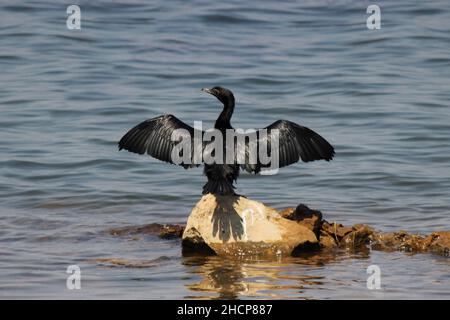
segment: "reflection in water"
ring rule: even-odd
[[[351,253],[345,252],[321,252],[320,254],[316,253],[307,254],[300,256],[281,259],[277,261],[251,260],[232,259],[215,256],[201,257],[184,257],[182,262],[187,268],[186,272],[199,276],[201,280],[186,285],[187,289],[193,293],[185,297],[191,299],[228,299],[251,298],[276,299],[311,299],[312,295],[308,295],[308,288],[321,289],[326,289],[326,283],[332,279],[328,279],[323,267],[327,264],[338,263],[343,260],[350,259],[367,259],[370,255],[366,252]]]

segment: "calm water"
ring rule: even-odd
[[[325,218],[346,224],[367,223],[382,231],[404,230],[423,233],[450,229],[450,89],[450,1],[381,1],[382,30],[370,31],[366,26],[368,1],[227,1],[214,4],[210,1],[78,1],[82,11],[81,31],[66,29],[66,5],[55,1],[1,1],[0,6],[0,298],[233,298],[450,298],[450,259],[436,256],[375,252],[267,261],[225,261],[220,258],[181,258],[179,241],[164,241],[151,236],[115,237],[104,232],[107,228],[154,223],[183,223],[200,195],[205,180],[200,169],[186,171],[143,156],[117,151],[116,143],[127,130],[142,120],[170,112],[191,125],[196,119],[211,127],[221,108],[213,98],[201,93],[199,88],[220,85],[233,89],[238,102],[233,125],[243,128],[262,127],[280,118],[292,120],[319,131],[337,148],[336,161],[292,165],[274,176],[241,175],[237,191],[279,209],[302,202],[323,211]],[[120,267],[90,262],[98,257],[150,261],[145,268]],[[373,263],[382,269],[382,290],[373,291],[366,289],[366,268]],[[66,268],[73,263],[81,266],[82,290],[66,290]]]

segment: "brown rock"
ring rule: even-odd
[[[405,231],[397,231],[399,232],[385,233],[373,233],[370,238],[373,242],[372,248],[376,250],[389,251],[397,250],[414,253],[425,252],[430,252],[441,255],[448,256],[450,251],[450,232],[446,231],[433,233],[427,236],[425,236],[410,234]]]
[[[184,231],[183,235],[182,246],[182,253],[184,256],[199,255],[216,255],[215,251],[210,247],[208,245],[195,227],[193,227]]]
[[[168,263],[170,259],[164,256],[153,260],[133,260],[118,258],[101,258],[91,259],[86,262],[93,263],[113,267],[141,268],[146,268],[158,266],[164,263]]]
[[[159,236],[160,238],[164,239],[168,239],[181,238],[184,231],[184,226],[178,225],[167,225],[160,231]]]
[[[353,228],[349,227],[346,227],[341,224],[337,224],[336,222],[331,223],[331,224],[324,220],[322,226],[322,230],[331,236],[338,242],[340,242],[340,241],[344,236],[353,231]]]
[[[327,233],[323,231],[321,231],[319,241],[321,247],[324,248],[332,248],[337,247],[337,245],[336,241],[332,236]]]
[[[279,213],[282,217],[290,220],[294,220],[294,215],[296,208],[292,207],[291,207],[284,209],[279,212]]]
[[[165,225],[156,223],[140,226],[130,226],[118,228],[114,228],[107,230],[107,234],[108,233],[115,236],[121,236],[134,235],[145,234],[156,235],[163,239],[169,239],[180,238],[182,235],[184,230],[184,226],[180,225],[172,224]]]
[[[383,233],[373,234],[371,238],[374,242],[373,247],[375,249],[389,251],[395,250],[409,252],[423,252],[427,251],[427,240],[423,236],[410,234],[404,231],[398,231],[400,232],[387,233]]]
[[[322,214],[320,211],[312,209],[303,204],[299,204],[296,209],[288,208],[280,212],[280,215],[290,220],[293,220],[304,226],[309,229],[315,233],[316,237],[320,237],[320,231],[322,224]]]
[[[370,227],[366,225],[362,224],[357,224],[352,227],[352,231],[348,233],[342,238],[340,242],[340,246],[345,246],[345,247],[354,249],[369,244],[371,239],[370,237],[374,234],[374,230]]]
[[[433,233],[426,238],[425,241],[428,247],[428,250],[434,253],[446,256],[450,256],[450,232],[448,231],[444,231],[440,232],[437,232]]]

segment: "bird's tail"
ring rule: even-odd
[[[203,187],[203,194],[207,194],[209,193],[213,194],[226,195],[235,195],[234,188],[233,184],[224,179],[220,179],[222,180],[208,180],[208,181]]]

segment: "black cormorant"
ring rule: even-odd
[[[300,160],[307,162],[322,159],[328,161],[334,157],[334,148],[320,135],[308,128],[286,120],[279,120],[266,127],[266,135],[261,134],[261,130],[256,131],[258,145],[264,138],[269,154],[271,145],[270,132],[274,129],[278,129],[279,135],[279,167],[287,166]],[[183,129],[187,132],[194,146],[194,128],[188,125],[172,115],[163,115],[140,123],[125,134],[119,142],[119,150],[123,149],[140,154],[147,153],[157,159],[170,163],[174,163],[171,156],[177,142],[172,140],[172,133],[177,129]],[[255,164],[244,163],[224,164],[204,164],[204,173],[209,181],[203,186],[203,195],[208,193],[226,195],[235,195],[233,183],[238,178],[240,168],[248,172],[259,173],[262,168],[268,168],[269,164],[260,163],[259,158]],[[223,109],[215,123],[214,128],[220,130],[223,134],[225,146],[226,129],[233,129],[230,122],[235,106],[235,100],[233,94],[230,90],[220,87],[214,87],[210,89],[205,88],[201,90],[213,95],[223,103]],[[201,165],[192,160],[195,152],[192,148],[190,163],[176,163],[186,168],[196,167]],[[204,141],[201,146],[203,151],[208,142]],[[203,136],[204,130],[199,135]],[[226,151],[224,148],[224,159]]]

